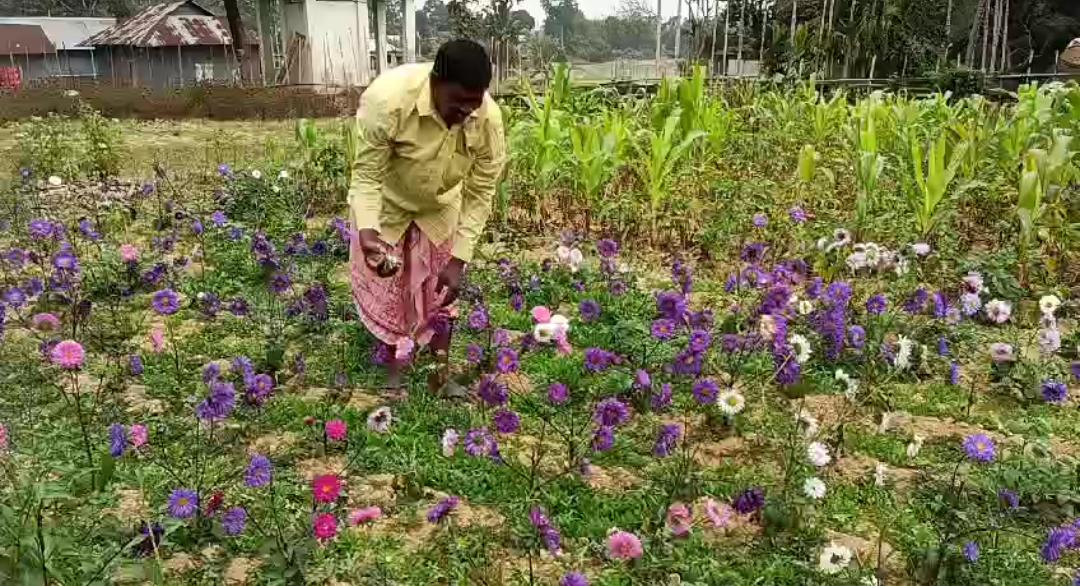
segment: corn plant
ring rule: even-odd
[[[878,137],[875,116],[876,105],[867,104],[858,114],[855,122],[854,135],[856,150],[855,170],[858,189],[856,196],[856,225],[859,231],[865,229],[866,221],[870,200],[875,196],[884,167],[884,161],[878,149]]]
[[[585,197],[585,232],[589,232],[591,228],[591,213],[593,209],[603,207],[599,197],[605,185],[612,175],[622,164],[627,132],[624,118],[616,111],[607,115],[601,124],[594,120],[585,120],[573,127],[570,134],[576,175],[575,181],[577,190]]]
[[[655,242],[658,215],[667,195],[667,185],[677,165],[685,156],[696,140],[703,137],[705,133],[700,130],[694,130],[680,137],[679,128],[681,114],[676,108],[667,119],[662,129],[658,131],[653,127],[640,132],[645,146],[638,145],[638,153],[642,160],[638,168],[650,205],[652,238]]]
[[[915,216],[916,224],[921,236],[926,237],[930,234],[940,219],[939,205],[945,197],[963,162],[968,146],[965,142],[954,146],[947,162],[947,143],[945,134],[940,134],[937,139],[930,142],[928,151],[924,152],[922,141],[915,138],[910,139],[910,177],[904,180],[907,196]],[[924,159],[926,166],[924,171]]]
[[[1036,226],[1042,213],[1042,207],[1044,188],[1039,168],[1038,158],[1035,152],[1029,152],[1025,158],[1019,181],[1018,198],[1016,213],[1020,224],[1020,237],[1019,241],[1020,257],[1020,274],[1019,278],[1022,285],[1027,284],[1027,265],[1029,258],[1029,253],[1036,236]]]
[[[558,170],[563,161],[563,151],[567,130],[563,123],[566,113],[561,109],[570,92],[570,79],[569,68],[564,64],[558,64],[552,81],[542,99],[537,97],[529,84],[523,84],[527,95],[528,112],[511,129],[510,138],[513,161],[535,187],[531,197],[533,219],[538,220],[548,191],[555,181]]]

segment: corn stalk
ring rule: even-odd
[[[680,112],[676,109],[668,117],[661,131],[651,128],[640,131],[645,146],[638,145],[638,153],[642,160],[638,169],[648,197],[650,208],[651,238],[655,243],[658,216],[667,196],[666,187],[677,165],[685,156],[696,140],[706,135],[702,130],[693,130],[679,139]]]
[[[884,167],[884,160],[879,152],[878,143],[878,136],[875,118],[875,105],[869,104],[861,112],[855,123],[855,141],[857,150],[856,155],[855,168],[858,191],[856,197],[856,227],[860,231],[865,229],[867,216],[871,199],[875,196]]]
[[[942,134],[936,139],[930,142],[929,150],[924,154],[922,142],[916,138],[910,140],[911,168],[911,178],[905,181],[908,198],[914,213],[917,227],[924,238],[930,234],[940,219],[939,207],[964,160],[964,156],[968,148],[967,143],[960,143],[954,146],[952,153],[946,163],[947,149],[946,135]],[[924,159],[926,166],[924,171]]]

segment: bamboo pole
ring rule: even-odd
[[[716,63],[715,55],[716,51],[716,39],[718,26],[719,8],[719,0],[714,0],[714,9],[712,33],[710,53],[709,70],[712,76],[716,75],[715,71]]]
[[[790,28],[790,42],[793,48],[794,47],[795,41],[795,33],[797,25],[797,18],[798,0],[792,0],[792,8]],[[764,23],[763,28],[764,30]]]
[[[992,10],[991,0],[984,0],[984,2],[990,9],[983,12],[982,35],[982,43],[980,63],[980,69],[985,73],[987,70],[986,64],[989,33],[989,29],[991,20],[990,17]]]
[[[663,23],[662,18],[662,6],[663,0],[657,0],[656,29],[656,55],[655,59],[656,63],[656,73],[658,79],[664,77],[662,71],[662,27]]]
[[[743,47],[745,23],[745,9],[747,0],[740,0],[741,5],[737,57],[738,62],[737,69],[737,76],[741,78],[743,70]]]
[[[1001,0],[995,0],[995,8],[993,18],[991,49],[989,67],[990,72],[997,72],[997,64],[998,50],[1001,21]]]
[[[682,26],[682,12],[683,0],[676,0],[676,4],[677,8],[675,26],[674,53],[674,57],[677,63],[680,56],[681,26]]]
[[[725,5],[724,40],[723,44],[722,67],[722,76],[728,76],[728,61],[729,39],[730,8],[730,0]]]
[[[1009,71],[1011,67],[1009,49],[1009,28],[1010,6],[1010,0],[1004,0],[1005,9],[1004,10],[1004,29],[1002,37],[1002,44],[1001,55],[1002,65],[1001,70],[1005,72]]]

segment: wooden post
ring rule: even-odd
[[[719,7],[719,0],[714,0],[714,6],[713,23],[710,53],[709,70],[712,77],[716,77],[716,61],[715,57],[716,49],[716,40],[718,29]]]
[[[663,0],[657,0],[656,29],[656,55],[655,59],[656,63],[656,72],[657,78],[663,78],[662,65],[662,27],[663,23],[662,16],[662,6]]]
[[[182,46],[178,42],[177,47],[178,65],[179,79],[179,83],[181,88],[185,86],[184,77],[184,71],[182,57]]]
[[[722,67],[722,75],[726,77],[728,74],[728,61],[729,39],[730,8],[730,0],[725,5],[724,39],[723,44]]]
[[[403,0],[402,4],[404,9],[403,22],[404,27],[402,39],[403,39],[404,63],[412,63],[416,62],[416,17],[415,0]]]
[[[256,11],[257,31],[259,42],[261,77],[264,86],[273,81],[274,75],[274,56],[272,0],[256,0],[255,5]]]

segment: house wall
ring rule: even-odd
[[[289,83],[327,85],[366,85],[371,77],[370,49],[372,45],[368,28],[369,21],[367,0],[352,1],[346,0],[305,0],[298,3],[287,2],[283,6],[283,43],[288,53],[297,34],[303,36],[305,43],[299,59],[289,58]]]
[[[172,88],[190,86],[202,83],[214,83],[233,82],[240,76],[234,67],[235,61],[231,50],[223,46],[204,46],[145,48],[119,46],[115,47],[102,47],[97,50],[99,77],[103,82],[111,82],[118,86],[128,86],[157,88]],[[243,64],[250,80],[258,78],[260,65],[258,48],[252,46]]]
[[[0,66],[17,67],[22,71],[22,78],[24,83],[50,78],[68,78],[93,79],[95,72],[94,65],[93,52],[88,50],[68,51],[61,50],[51,54],[9,55],[0,56]]]

